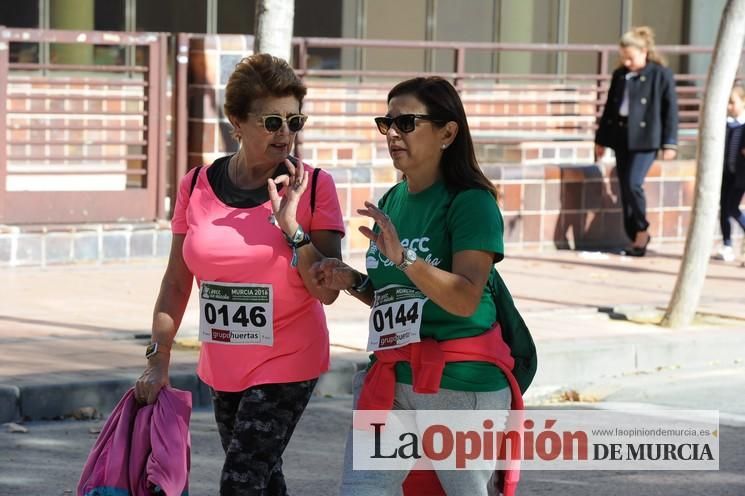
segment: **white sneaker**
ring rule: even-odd
[[[719,249],[715,255],[714,254],[714,259],[718,260],[722,260],[726,262],[731,262],[735,260],[735,256],[733,248],[731,246],[723,245]]]

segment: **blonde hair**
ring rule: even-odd
[[[733,86],[731,93],[733,93],[737,95],[741,100],[745,101],[745,86],[744,88],[741,84],[737,84]]]
[[[665,65],[665,59],[656,51],[655,42],[655,35],[653,29],[647,26],[632,27],[630,30],[623,34],[619,42],[619,46],[623,48],[632,47],[642,50],[647,50],[647,60],[657,63],[661,65]]]

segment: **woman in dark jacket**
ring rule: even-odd
[[[731,93],[727,108],[728,115],[726,127],[723,172],[720,199],[720,223],[722,234],[722,244],[714,258],[729,262],[734,261],[736,257],[732,245],[730,219],[735,220],[745,232],[745,214],[741,211],[739,206],[745,194],[745,87],[736,84]]]
[[[647,231],[649,224],[646,218],[646,202],[643,187],[644,179],[656,157],[658,149],[662,149],[662,160],[673,160],[677,153],[678,110],[673,75],[670,69],[664,66],[662,61],[655,51],[653,31],[648,27],[636,27],[624,34],[619,43],[619,48],[622,65],[613,73],[607,100],[595,138],[596,160],[603,156],[606,146],[615,151],[618,178],[620,187],[625,232],[633,243],[624,253],[631,256],[644,256],[651,237]]]

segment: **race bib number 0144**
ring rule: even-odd
[[[228,344],[248,344],[273,346],[273,297],[272,286],[268,284],[257,284],[202,282],[200,289],[200,322],[199,341],[206,342]]]
[[[428,299],[423,293],[415,288],[395,285],[390,285],[376,291],[374,302],[369,321],[369,336],[367,350],[372,351],[396,348],[421,341],[420,332],[424,305]]]

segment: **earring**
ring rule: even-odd
[[[449,146],[446,144],[442,144],[441,147],[442,150],[444,150]]]

